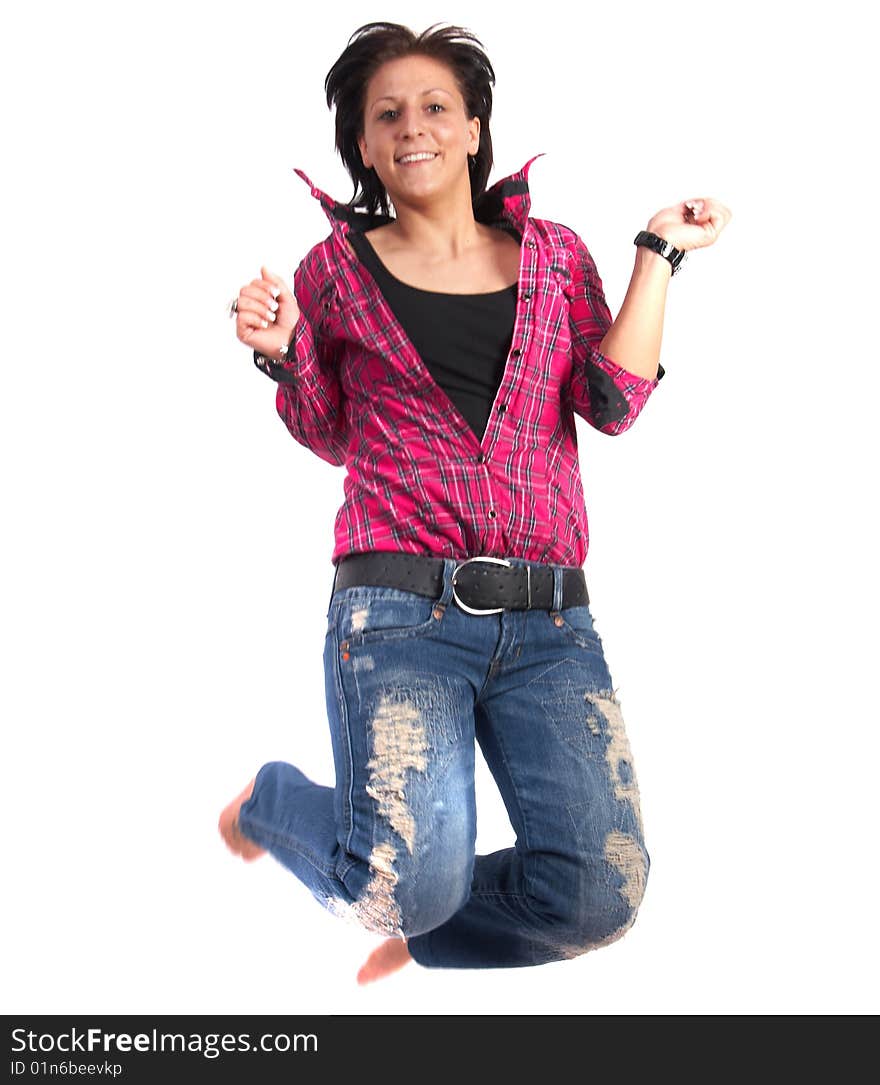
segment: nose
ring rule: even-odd
[[[400,118],[399,134],[401,138],[416,138],[424,129],[424,120],[418,109],[409,109],[403,111]]]

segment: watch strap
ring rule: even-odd
[[[667,259],[672,267],[672,276],[677,273],[686,258],[686,250],[678,249],[655,233],[645,230],[640,230],[634,239],[634,245],[647,247]]]

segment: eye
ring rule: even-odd
[[[388,109],[381,113],[378,118],[381,122],[388,114],[392,113],[396,113],[397,111],[392,109]],[[445,107],[439,103],[433,103],[427,107],[431,109],[437,108],[442,111],[445,111]]]

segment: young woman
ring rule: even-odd
[[[384,21],[360,27],[326,77],[327,101],[336,105],[336,146],[361,196],[346,204],[333,200],[297,170],[327,214],[333,231],[299,263],[292,290],[266,267],[232,302],[238,338],[253,349],[255,363],[277,383],[277,409],[295,439],[328,462],[346,466],[345,500],[336,520],[333,576],[324,649],[325,685],[336,774],[335,788],[318,785],[288,763],[268,763],[220,816],[220,830],[230,849],[249,861],[267,851],[294,873],[328,910],[388,936],[357,974],[366,983],[414,959],[424,966],[474,968],[528,966],[568,958],[616,940],[633,924],[649,871],[634,765],[582,572],[589,541],[573,414],[611,436],[630,427],[664,374],[658,363],[667,283],[688,250],[714,243],[731,212],[713,198],[694,199],[657,212],[636,238],[635,267],[623,307],[613,323],[589,248],[570,227],[529,216],[529,163],[486,189],[493,158],[489,127],[494,73],[476,38],[458,26],[415,33]],[[474,741],[478,741],[517,832],[515,847],[475,856]]]

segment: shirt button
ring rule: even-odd
[[[521,349],[519,348],[514,348],[511,352],[511,356],[514,357],[519,357],[521,353]]]
[[[536,248],[536,243],[534,240],[530,239],[526,243],[529,248],[534,249]]]
[[[485,455],[481,453],[477,458],[476,462],[481,464],[485,462]]]
[[[525,300],[529,300],[532,296],[532,291],[527,290],[522,293],[521,297]]]
[[[505,412],[507,408],[506,404],[502,403],[503,404],[499,404],[498,409],[497,407],[499,413],[503,413]]]
[[[493,508],[488,511],[488,515],[490,519],[494,519],[496,516],[496,512]]]

